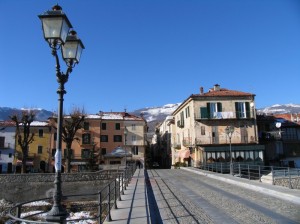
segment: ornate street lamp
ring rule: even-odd
[[[127,152],[126,148],[127,142],[127,137],[128,131],[125,125],[124,130],[125,144],[124,150],[125,154],[125,166],[127,170]]]
[[[62,155],[61,151],[62,145],[62,132],[63,110],[63,96],[66,92],[64,86],[68,79],[69,75],[72,71],[72,70],[79,62],[82,51],[85,48],[80,39],[78,39],[75,31],[70,31],[72,26],[66,15],[62,12],[62,8],[58,5],[55,5],[51,11],[46,11],[44,14],[37,16],[41,19],[44,37],[52,50],[52,54],[55,58],[56,62],[56,72],[57,82],[59,83],[59,87],[57,91],[58,95],[58,110],[57,133],[55,160],[55,179],[54,184],[55,188],[53,198],[53,206],[47,215],[46,220],[52,222],[58,222],[63,223],[68,215],[67,211],[61,205],[62,196],[61,183],[61,177]],[[60,67],[59,58],[57,52],[61,48],[62,57],[68,68],[65,74],[60,71]]]
[[[230,154],[230,173],[232,176],[233,172],[233,168],[232,157],[231,142],[232,135],[234,131],[234,127],[232,126],[228,126],[225,128],[225,132],[229,139],[229,144],[230,142],[229,146]]]

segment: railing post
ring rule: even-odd
[[[21,217],[21,205],[18,205],[16,211],[16,217],[19,218]]]
[[[116,177],[114,183],[115,183],[114,186],[114,208],[117,209],[117,182]]]
[[[293,188],[292,185],[291,180],[291,176],[290,167],[288,167],[289,181],[289,188],[292,189]]]
[[[261,182],[261,170],[260,165],[258,165],[259,175],[259,182]]]
[[[248,179],[251,180],[250,167],[248,163]]]
[[[241,170],[240,163],[238,164],[239,172],[239,176],[241,179]]]
[[[275,185],[274,173],[273,166],[271,166],[272,182],[272,185]]]
[[[119,181],[118,186],[118,190],[119,192],[118,191],[119,195],[119,201],[121,201],[121,176],[119,172],[118,173],[118,177]]]
[[[124,195],[124,172],[122,172],[122,195]]]
[[[99,197],[98,201],[99,199],[98,210],[98,223],[101,224],[102,224],[102,200],[101,191],[97,192],[99,193]]]
[[[112,221],[111,216],[111,206],[110,205],[111,197],[110,193],[111,195],[111,188],[110,184],[112,183],[109,183],[108,186],[108,221]]]
[[[221,168],[220,172],[221,170],[221,174],[223,174],[223,169],[222,164],[224,163],[219,164],[221,165],[220,169]]]

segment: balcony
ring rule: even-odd
[[[181,144],[179,143],[175,143],[171,146],[173,146],[173,148],[177,149],[181,149]]]
[[[187,147],[192,146],[192,139],[190,138],[184,138],[182,144],[183,142],[183,146]]]
[[[182,128],[184,127],[184,122],[179,120],[177,122],[177,127]]]
[[[236,114],[236,113],[232,111],[228,111],[226,112],[215,112],[211,114],[203,113],[205,114],[195,114],[195,120],[214,120],[229,119],[227,120],[234,119],[253,119],[253,114],[246,114],[246,112],[240,112]]]

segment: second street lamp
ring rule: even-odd
[[[57,91],[58,95],[58,107],[57,130],[56,150],[55,157],[55,178],[54,183],[53,206],[46,216],[46,220],[52,222],[58,222],[63,223],[68,215],[67,211],[63,208],[61,203],[62,197],[61,180],[62,152],[62,133],[63,111],[63,97],[66,92],[64,86],[68,79],[69,75],[72,71],[72,70],[79,62],[82,51],[85,48],[80,39],[78,39],[75,31],[70,31],[72,26],[66,15],[62,12],[62,8],[58,5],[55,5],[51,11],[47,11],[38,17],[42,20],[42,26],[45,40],[46,40],[52,50],[52,54],[55,58],[56,62],[56,75],[59,86]],[[67,66],[67,70],[65,74],[60,71],[59,57],[57,51],[61,48],[62,52],[62,57]]]
[[[232,176],[233,172],[233,168],[232,157],[231,142],[232,135],[234,131],[234,127],[232,126],[227,126],[225,129],[225,133],[226,133],[229,139],[229,143],[230,159],[230,173]]]

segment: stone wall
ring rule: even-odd
[[[54,190],[54,184],[55,174],[49,173],[38,173],[34,174],[0,174],[0,185],[1,189],[0,194],[0,199],[4,199],[14,203],[40,199],[48,197],[51,197]],[[107,171],[73,173],[67,174],[63,173],[61,176],[62,182],[62,189],[63,195],[92,193],[98,192],[106,183],[117,175],[117,170],[105,170]]]
[[[298,176],[299,177],[283,178],[275,178],[274,181],[274,185],[282,186],[284,187],[288,187],[289,189],[290,185],[292,189],[300,189],[300,177]]]

